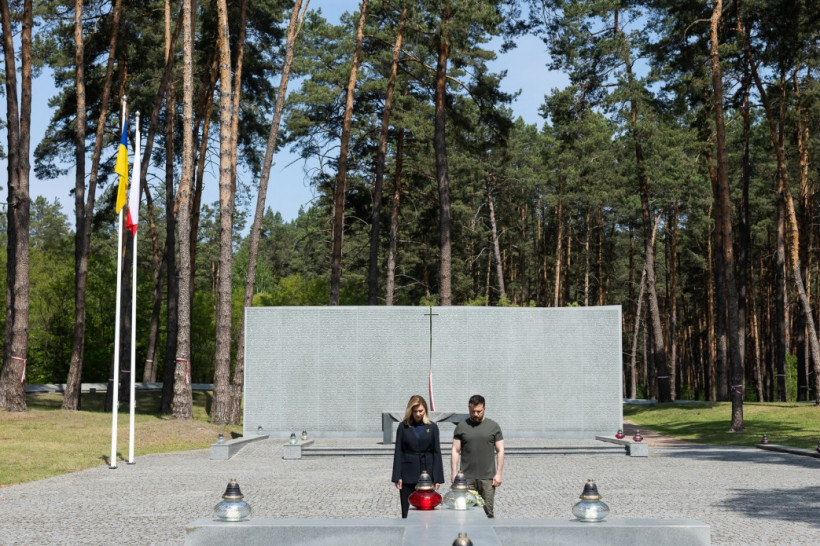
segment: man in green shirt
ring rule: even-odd
[[[494,421],[485,417],[485,398],[480,395],[473,395],[469,401],[469,418],[457,424],[455,429],[451,457],[452,480],[454,481],[459,468],[459,458],[461,462],[461,469],[470,488],[476,490],[485,501],[484,509],[487,517],[494,518],[493,505],[495,488],[501,485],[504,460],[504,445],[502,432],[498,424]]]

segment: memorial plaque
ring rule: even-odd
[[[313,437],[381,437],[381,412],[403,411],[409,395],[422,393],[429,402],[428,376],[432,367],[435,409],[441,412],[467,412],[467,399],[473,394],[482,394],[487,400],[487,415],[500,423],[506,437],[587,438],[610,434],[622,426],[621,310],[619,306],[576,308],[413,307],[279,307],[246,309],[246,330],[244,432],[253,435],[260,424],[268,434],[283,438],[307,428]]]

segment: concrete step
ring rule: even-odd
[[[603,444],[599,446],[591,445],[577,446],[541,446],[537,445],[525,446],[505,447],[505,454],[509,456],[576,455],[615,456],[624,456],[626,450],[622,446]],[[394,452],[394,446],[354,447],[323,447],[315,445],[301,449],[301,457],[324,457],[363,456],[372,457],[377,456],[392,457]],[[449,459],[450,449],[446,448],[442,450],[443,457]]]

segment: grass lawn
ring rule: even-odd
[[[111,448],[112,415],[102,410],[105,394],[83,394],[83,411],[61,411],[62,395],[31,395],[27,397],[29,412],[13,413],[0,410],[0,487],[8,485],[33,481],[109,463]],[[211,393],[193,392],[194,418],[190,420],[180,420],[158,415],[160,392],[138,392],[135,419],[135,433],[134,450],[135,457],[148,454],[208,448],[220,431],[228,437],[242,435],[242,426],[217,426],[209,423],[205,408],[210,406]],[[120,410],[118,418],[118,439],[117,443],[118,465],[128,460],[129,437],[129,414],[127,402]]]
[[[731,402],[698,402],[684,404],[624,405],[624,419],[662,434],[698,443],[717,445],[739,445],[752,446],[759,443],[764,433],[768,435],[770,443],[810,449],[815,449],[820,441],[820,408],[811,403],[767,403],[747,402],[743,403],[744,432],[736,433],[729,432],[731,421]]]

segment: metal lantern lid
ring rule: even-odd
[[[456,475],[451,487],[452,490],[461,491],[465,491],[469,489],[467,483],[466,478],[463,472],[459,471]]]
[[[418,481],[415,487],[416,490],[434,490],[434,485],[432,479],[430,475],[426,470],[422,470]]]
[[[588,479],[585,485],[582,494],[578,497],[584,500],[599,500],[603,497],[599,493],[596,485],[593,479]]]
[[[458,537],[453,541],[453,546],[471,546],[474,544],[468,536],[466,532],[459,532]]]
[[[222,497],[223,499],[228,500],[239,500],[243,499],[243,495],[235,478],[230,480],[229,484],[227,485],[226,490]]]

